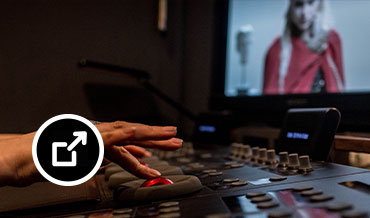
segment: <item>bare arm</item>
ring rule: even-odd
[[[103,139],[105,147],[105,159],[116,163],[128,171],[141,178],[152,178],[160,175],[158,171],[142,165],[139,162],[132,154],[140,154],[145,156],[149,155],[145,150],[138,147],[149,148],[156,148],[166,150],[174,150],[180,148],[182,144],[182,140],[175,137],[177,132],[176,127],[166,126],[168,127],[151,126],[135,123],[131,123],[120,121],[110,123],[104,123],[96,125]],[[32,157],[32,143],[35,133],[33,133],[0,139],[0,186],[10,185],[13,186],[22,186],[29,185],[37,181],[43,180],[43,178],[35,167]]]

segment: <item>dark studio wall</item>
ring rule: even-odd
[[[137,0],[33,0],[3,0],[0,6],[0,95],[1,99],[0,116],[0,132],[28,132],[36,129],[47,119],[60,113],[75,113],[89,118],[108,121],[117,119],[155,124],[177,124],[185,134],[191,134],[192,122],[144,89],[133,79],[125,75],[88,68],[81,69],[77,64],[81,57],[148,71],[152,76],[152,83],[195,113],[207,110],[211,69],[213,1],[179,0],[169,0],[168,19],[168,31],[162,35],[156,28],[158,9],[158,1]]]

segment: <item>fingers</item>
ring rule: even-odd
[[[136,141],[131,141],[131,144],[133,144],[141,146],[147,148],[156,148],[162,150],[169,151],[178,149],[182,146],[183,140],[182,140],[178,138],[172,138],[168,140],[154,140]]]
[[[168,144],[167,145],[168,149],[175,149],[181,146],[182,140],[173,138],[176,134],[176,128],[168,128],[168,130],[163,131],[156,128],[154,129],[145,129],[137,127],[125,127],[127,128],[117,129],[110,131],[102,132],[101,135],[105,144],[109,144],[130,145],[132,144],[139,145],[143,144],[153,148],[156,144],[144,141],[157,140],[167,140]],[[157,143],[157,145],[165,145],[165,141]],[[162,127],[165,128],[167,127]]]
[[[106,156],[111,160],[119,165],[131,173],[138,177],[143,178],[153,178],[157,177],[161,175],[158,171],[145,166],[140,164],[140,162],[133,156],[123,147],[115,146],[110,146],[106,151]]]
[[[132,145],[127,145],[129,146],[124,146],[125,149],[129,151],[132,155],[138,158],[146,157],[150,157],[152,155],[150,151],[149,153],[146,149],[136,146]]]
[[[164,127],[150,126],[142,125],[144,126],[138,126],[136,127],[135,140],[156,140],[169,139],[177,135],[177,129],[176,127],[168,126]]]
[[[136,127],[128,127],[130,128],[119,129],[111,131],[102,132],[101,134],[105,147],[112,145],[119,144],[126,144],[135,137]]]
[[[182,144],[182,140],[175,137],[177,133],[176,127],[170,126],[160,127],[162,126],[150,126],[142,124],[118,121],[111,123],[104,123],[96,125],[103,139],[105,148],[105,155],[107,159],[116,163],[131,173],[142,178],[152,178],[160,176],[159,172],[140,164],[140,163],[134,156],[140,157],[152,155],[143,148],[137,147],[139,146],[147,148],[156,148],[164,150],[174,150],[180,148]]]
[[[97,125],[98,130],[102,133],[111,132],[130,128],[134,128],[137,130],[136,133],[136,140],[142,140],[163,139],[168,139],[175,136],[177,133],[177,128],[173,126],[152,126],[136,123],[132,123],[121,121],[115,121],[117,122],[108,123],[104,123]]]

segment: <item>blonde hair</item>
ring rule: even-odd
[[[313,22],[313,24],[309,29],[309,30],[302,33],[301,38],[306,44],[309,49],[313,51],[318,53],[322,53],[327,47],[327,41],[329,33],[329,17],[327,13],[328,6],[326,1],[322,0],[317,0],[320,1],[318,11]],[[279,92],[281,95],[284,91],[284,83],[285,77],[287,73],[289,64],[291,57],[291,49],[292,51],[291,39],[292,29],[294,26],[292,19],[293,0],[288,0],[290,1],[287,13],[286,14],[286,23],[283,34],[280,40],[281,46],[280,62],[279,73]]]

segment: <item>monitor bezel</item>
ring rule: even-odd
[[[366,131],[370,126],[370,104],[365,103],[370,101],[370,92],[333,93],[318,94],[314,93],[308,94],[265,95],[257,96],[227,97],[224,92],[225,84],[225,74],[228,24],[228,11],[229,0],[217,0],[214,6],[214,20],[213,49],[212,74],[211,94],[210,96],[209,107],[211,110],[224,111],[229,111],[233,112],[237,120],[243,123],[250,121],[253,122],[264,123],[274,126],[281,126],[285,112],[291,108],[334,107],[339,109],[342,114],[342,119],[339,130],[345,131],[349,130],[358,131]]]

